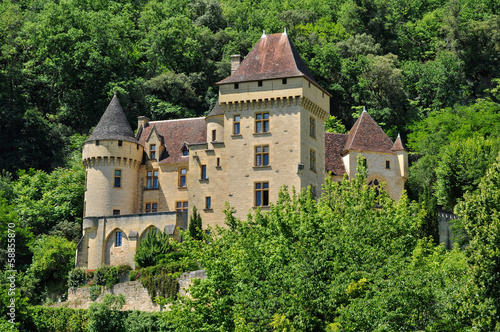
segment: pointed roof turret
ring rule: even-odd
[[[316,85],[317,85],[311,73],[299,55],[286,33],[282,33],[266,35],[264,31],[262,36],[250,52],[241,63],[238,68],[232,75],[217,83],[217,84],[238,83],[248,81],[253,81],[294,77],[305,77]]]
[[[134,143],[138,143],[136,139],[122,107],[121,108],[116,92],[103,115],[87,141],[106,140],[121,140]]]
[[[391,149],[393,146],[393,142],[373,119],[365,109],[349,132],[348,138],[344,148],[344,152],[351,150],[364,151],[372,151],[377,152],[392,153]]]
[[[391,151],[408,151],[405,146],[400,136],[400,134],[398,134],[398,136],[392,148],[391,147]]]

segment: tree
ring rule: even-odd
[[[160,258],[169,253],[173,250],[169,240],[171,239],[169,235],[156,229],[149,231],[144,239],[142,239],[137,248],[134,260],[139,267],[144,267],[153,266],[159,264]]]
[[[106,294],[101,303],[92,303],[89,308],[89,319],[88,332],[111,332],[123,330],[123,318],[125,317],[120,310],[125,303],[125,297],[121,294],[117,296],[112,294]]]
[[[33,261],[30,267],[30,271],[35,278],[39,279],[38,295],[44,292],[54,292],[58,294],[64,293],[67,289],[67,281],[69,272],[74,268],[74,259],[76,248],[76,244],[67,240],[63,237],[43,235],[34,242],[30,249],[33,253]]]
[[[168,328],[183,330],[268,330],[271,323],[277,328],[292,328],[303,331],[319,331],[332,324],[344,330],[373,330],[383,325],[389,329],[419,330],[438,324],[449,325],[453,323],[454,302],[458,293],[451,289],[462,284],[463,260],[458,250],[448,254],[443,248],[417,239],[425,212],[416,204],[411,204],[404,194],[398,203],[391,200],[383,190],[378,194],[376,189],[366,186],[366,169],[359,169],[357,177],[351,181],[345,180],[341,183],[332,183],[328,179],[321,197],[317,203],[309,192],[293,193],[282,190],[276,203],[267,211],[257,211],[245,220],[230,219],[232,227],[217,230],[216,234],[210,234],[208,243],[187,239],[182,250],[192,255],[206,270],[207,278],[195,281],[190,290],[191,297],[182,299],[182,303],[172,303],[169,312],[164,313],[163,319]]]
[[[489,167],[495,160],[500,150],[500,139],[487,140],[481,137],[474,137],[464,140],[459,140],[451,142],[440,154],[440,162],[436,170],[437,179],[435,189],[435,194],[438,200],[438,204],[442,205],[446,209],[452,211],[458,200],[462,198],[463,194],[468,191],[474,191]]]
[[[500,155],[488,170],[486,174],[482,179],[476,191],[466,193],[463,200],[457,204],[455,211],[459,218],[456,225],[464,232],[469,244],[465,249],[468,266],[468,273],[472,279],[465,291],[466,299],[461,309],[461,314],[472,320],[472,328],[483,331],[491,331],[497,329],[500,318],[500,277],[499,273],[500,265],[498,253],[500,249]]]
[[[197,211],[196,207],[193,207],[193,211],[189,222],[189,233],[193,239],[197,240],[201,240],[203,239],[203,235],[202,220],[200,215]]]

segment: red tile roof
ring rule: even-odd
[[[285,33],[264,35],[261,38],[232,75],[217,83],[217,84],[234,83],[249,81],[295,77],[303,76],[316,83],[311,73]]]
[[[166,149],[166,153],[162,153],[159,162],[161,164],[184,162],[188,161],[188,156],[182,156],[182,149],[185,143],[191,144],[198,143],[206,143],[206,122],[204,117],[202,118],[192,118],[175,120],[157,121],[151,121],[142,131],[138,140],[141,145],[145,146],[146,140],[148,138],[153,127],[155,127],[157,132],[162,136]]]
[[[401,138],[399,134],[392,148],[390,149],[393,151],[408,151],[403,143]]]
[[[348,138],[348,134],[330,133],[325,133],[325,168],[326,172],[331,172],[335,175],[342,175],[346,173],[343,162],[342,155],[343,150]]]
[[[344,148],[344,152],[351,150],[380,152],[387,153],[393,153],[391,150],[393,146],[393,142],[367,112],[365,110],[351,129],[346,143]]]

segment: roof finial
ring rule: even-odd
[[[366,109],[365,105],[364,107],[363,105],[363,112],[367,112]]]
[[[261,38],[265,38],[266,36],[265,30],[263,30],[263,34]]]
[[[287,35],[286,28],[285,26],[283,35]]]

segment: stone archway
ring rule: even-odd
[[[114,266],[124,264],[129,264],[128,258],[129,244],[129,240],[126,234],[120,228],[116,228],[109,234],[106,240],[104,248],[104,265]]]

